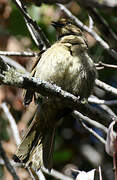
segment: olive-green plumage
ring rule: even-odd
[[[83,33],[77,26],[65,19],[61,19],[61,20],[57,22],[53,22],[53,25],[56,29],[58,33],[58,41],[44,52],[41,57],[33,72],[33,76],[41,79],[55,84],[61,87],[62,89],[80,97],[80,100],[87,100],[93,88],[96,76],[96,70],[92,59],[88,56],[87,51],[87,45],[85,37]],[[67,112],[67,108],[60,99],[53,97],[44,97],[40,98],[40,95],[35,95],[38,97],[38,105],[37,112],[22,141],[15,154],[14,159],[15,161],[19,161],[24,162],[27,166],[31,166],[37,170],[43,165],[50,170],[52,167],[52,159],[54,143],[55,130],[58,124],[60,118]],[[29,92],[27,91],[25,100],[27,101]]]

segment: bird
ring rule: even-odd
[[[88,98],[92,92],[95,82],[97,76],[97,72],[93,61],[88,54],[88,47],[87,42],[85,36],[83,32],[73,21],[66,18],[62,18],[57,21],[53,21],[52,24],[56,30],[57,34],[57,40],[54,44],[41,54],[39,60],[35,66],[32,72],[32,76],[56,85],[60,87],[64,90],[78,97],[81,102],[86,102]],[[26,167],[31,167],[37,171],[43,166],[49,170],[51,170],[53,166],[53,156],[55,136],[56,130],[60,123],[60,119],[66,114],[70,112],[68,107],[57,97],[51,96],[45,97],[39,94],[35,94],[33,91],[27,90],[25,97],[25,104],[31,102],[32,96],[36,95],[36,101],[38,105],[34,118],[28,128],[22,140],[15,153],[13,158],[15,162],[20,162],[24,163]]]

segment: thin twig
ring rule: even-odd
[[[94,136],[102,143],[105,145],[106,143],[106,141],[94,131],[90,128],[84,123],[81,121],[81,123],[85,129],[86,129]]]
[[[98,99],[94,96],[91,96],[88,98],[88,102],[101,105],[109,105],[110,106],[117,105],[117,100],[108,100],[110,101]]]
[[[107,39],[109,34],[110,39],[113,39],[115,41],[117,41],[117,36],[113,31],[107,22],[103,17],[102,15],[101,17],[101,13],[100,15],[98,11],[96,8],[89,7],[87,8],[90,13],[91,13],[93,20],[97,21],[95,22],[99,25],[99,29],[98,27],[99,31],[101,28],[102,33],[104,34]]]
[[[20,180],[15,171],[8,158],[6,155],[6,154],[2,146],[1,141],[0,143],[0,155],[3,159],[6,167],[9,172],[12,176],[14,180]]]
[[[117,69],[117,65],[107,64],[100,61],[96,64],[95,65],[96,67],[100,66],[100,65],[104,67],[109,68]]]
[[[96,39],[96,40],[108,53],[110,55],[116,60],[117,60],[117,53],[114,49],[110,48],[110,47],[107,42],[106,42],[94,31],[87,26],[82,23],[79,19],[74,16],[73,15],[65,6],[61,4],[57,4],[60,8],[63,12],[64,11],[65,14],[76,23],[77,27],[78,26],[83,30],[87,32],[93,37]]]
[[[9,51],[11,52],[7,51],[0,51],[0,55],[7,56],[15,56],[28,57],[37,57],[38,55],[38,53],[34,52],[30,52],[22,51],[24,52],[19,52]]]
[[[97,79],[96,78],[95,84],[99,87],[103,89],[107,92],[113,95],[117,96],[117,89],[101,81]]]
[[[39,35],[35,29],[33,25],[32,27],[32,24],[24,17],[25,22],[29,32],[33,40],[37,47],[41,50],[43,49],[43,43]],[[27,11],[26,12],[27,14]],[[45,47],[44,46],[44,48],[45,48]]]
[[[98,102],[99,106],[100,107],[105,111],[111,115],[116,117],[117,120],[117,117],[115,113],[109,108],[111,107],[108,107],[106,103],[104,104],[99,104]],[[99,102],[101,100],[97,97],[92,95],[93,98]],[[108,101],[107,100],[107,102],[108,102]]]
[[[40,45],[40,41],[42,42],[41,46],[43,44],[45,49],[51,46],[50,45],[50,44],[48,40],[45,35],[41,29],[37,24],[36,21],[33,20],[26,11],[26,9],[21,3],[19,0],[13,0],[14,2],[21,12],[23,16],[26,20],[28,24],[29,27],[32,28],[34,28],[32,29],[36,31],[39,36],[39,39],[41,40],[38,42]],[[36,40],[37,37],[35,36],[35,32],[34,34],[33,31],[31,31],[31,36],[32,34],[33,33],[33,37],[34,35]]]
[[[117,119],[117,117],[115,113],[111,110],[111,108],[104,104],[105,105],[99,105],[99,107],[100,107],[109,114],[113,116]]]
[[[79,118],[83,120],[85,122],[86,122],[91,125],[99,129],[104,131],[106,134],[108,129],[103,125],[93,120],[86,116],[85,116],[79,112],[75,110],[72,112],[72,114],[76,119],[80,119]]]
[[[1,106],[4,112],[7,117],[11,127],[14,139],[15,139],[15,143],[17,144],[17,147],[20,143],[21,142],[18,130],[16,123],[14,119],[7,106],[6,103],[2,103]]]
[[[100,165],[99,168],[99,180],[102,180],[102,173]]]

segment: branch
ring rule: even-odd
[[[75,22],[78,27],[87,32],[93,37],[94,37],[95,40],[106,50],[108,54],[112,56],[116,61],[117,59],[117,52],[109,46],[107,42],[106,42],[94,31],[90,28],[85,25],[79,20],[74,16],[73,15],[65,6],[61,4],[57,4],[60,8],[67,16],[67,17],[71,19]]]
[[[78,101],[78,97],[75,96],[67,92],[66,92],[59,87],[54,84],[54,85],[48,82],[43,81],[38,78],[32,77],[28,77],[27,75],[18,73],[17,71],[12,68],[11,67],[8,71],[7,70],[3,76],[1,73],[0,78],[1,85],[2,84],[11,86],[15,86],[21,88],[34,90],[34,91],[42,94],[43,95],[47,95],[45,96],[52,95],[57,96],[65,101],[67,104],[68,102],[73,105],[73,103],[75,107],[77,103],[81,103]],[[117,89],[110,86],[105,83],[98,80],[96,80],[96,85],[104,89],[108,92],[112,92],[110,93],[113,94],[117,96]]]
[[[14,180],[20,180],[15,171],[8,158],[6,155],[6,154],[2,146],[1,141],[0,143],[0,155],[3,159],[6,167],[9,172],[12,176]]]
[[[74,105],[78,103],[79,102],[77,97],[67,92],[66,92],[59,87],[54,84],[52,84],[48,82],[43,81],[38,78],[32,77],[30,77],[24,74],[22,74],[18,72],[12,68],[11,67],[8,71],[4,72],[4,76],[2,73],[0,76],[0,83],[6,85],[13,86],[26,89],[32,89],[36,92],[41,94],[45,96],[52,95],[56,96],[64,100],[65,100],[66,104],[68,102],[72,104],[74,103]]]
[[[79,102],[78,97],[75,96],[69,93],[64,91],[59,87],[55,85],[48,82],[42,81],[38,78],[39,79],[32,77],[28,77],[28,75],[22,74],[17,72],[12,68],[11,68],[7,71],[3,73],[5,74],[0,74],[0,83],[6,85],[13,86],[21,88],[34,90],[34,91],[43,95],[44,96],[53,96],[58,97],[63,100],[61,101],[64,103],[68,106],[73,109],[73,108],[86,114],[88,114],[88,116],[94,116],[96,119],[98,121],[100,120],[107,123],[111,122],[113,120],[117,119],[116,116],[113,116],[108,113],[105,112],[100,109],[98,109],[95,107],[88,105],[90,104],[85,104],[85,105]],[[98,118],[95,117],[100,117]],[[108,88],[107,89],[108,91]]]

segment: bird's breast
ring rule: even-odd
[[[91,73],[93,65],[93,61],[89,63],[87,58],[85,56],[85,59],[81,53],[74,54],[70,49],[70,46],[67,46],[61,43],[57,43],[52,46],[44,53],[43,54],[36,68],[36,70],[35,77],[38,77],[42,80],[44,80],[55,84],[61,87],[62,89],[74,94],[79,94],[80,90],[85,87],[84,84],[86,84],[88,79],[88,77]]]

